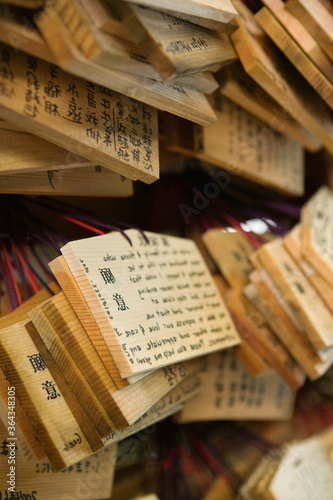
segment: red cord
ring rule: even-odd
[[[106,233],[94,227],[82,222],[75,219],[71,217],[65,215],[61,215],[63,218],[78,225],[90,230],[91,231],[101,235],[103,235]]]
[[[14,242],[10,237],[10,242],[13,247],[16,254],[19,259],[21,264],[24,269],[33,289],[36,293],[40,292],[39,291],[39,287],[38,289],[37,283],[33,274],[30,274],[30,272],[26,265],[26,264],[22,256]]]
[[[11,276],[14,288],[17,298],[19,305],[22,305],[22,299],[19,291],[12,264],[10,260],[8,252],[4,242],[2,243],[6,261],[9,269],[10,275]]]

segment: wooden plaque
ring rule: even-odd
[[[83,156],[131,179],[139,179],[149,183],[158,178],[157,112],[148,106],[138,103],[106,88],[81,79],[64,72],[55,66],[23,53],[17,53],[8,46],[0,45],[2,57],[0,77],[0,117],[21,125],[43,138]]]

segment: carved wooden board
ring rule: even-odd
[[[143,429],[148,427],[172,414],[173,414],[179,411],[183,408],[183,403],[205,389],[202,383],[200,374],[182,382],[170,391],[167,395],[163,397],[130,426],[120,431],[115,431],[105,438],[104,442],[107,447],[111,443],[115,443],[128,437],[138,432]]]
[[[316,290],[329,310],[333,313],[333,288],[327,282],[306,259],[303,254],[301,235],[301,225],[297,224],[284,238],[284,246],[313,286]]]
[[[220,90],[223,95],[231,100],[259,119],[265,122],[271,128],[297,141],[306,149],[312,152],[317,151],[321,147],[319,141],[306,130],[297,122],[246,73],[242,67],[240,61],[230,66],[222,69],[217,76],[220,83]]]
[[[314,38],[310,34],[297,17],[287,10],[283,1],[281,0],[263,0],[264,5],[272,12],[282,25],[289,33],[300,47],[318,67],[319,69],[332,84],[333,82],[333,65],[331,61]]]
[[[237,14],[237,12],[230,0],[184,0],[180,3],[177,3],[173,0],[161,0],[159,3],[159,8],[196,16],[211,20],[217,21],[223,23],[227,23],[233,20]],[[148,6],[152,8],[156,8],[156,2],[153,0],[128,0],[132,3],[144,5]]]
[[[7,130],[1,127],[0,132],[0,176],[12,175],[37,171],[48,171],[80,167],[89,167],[97,164],[85,159],[80,156],[36,136],[22,131]]]
[[[317,192],[308,202],[303,208],[301,214],[301,223],[302,231],[301,235],[302,241],[302,251],[305,257],[327,282],[329,286],[332,286],[333,281],[333,258],[332,247],[333,243],[332,220],[333,194],[331,190],[327,187],[323,186]]]
[[[264,34],[254,36],[242,26],[231,36],[245,71],[274,99],[297,121],[319,140],[332,154],[333,150],[333,125],[332,114],[330,109],[290,63],[285,60]]]
[[[225,306],[216,288],[213,279],[193,241],[150,233],[146,233],[151,243],[147,243],[137,230],[129,230],[125,232],[130,239],[132,247],[120,232],[73,242],[62,248],[62,252],[70,268],[114,358],[122,377],[142,372],[205,354],[223,348],[238,344],[239,339]]]
[[[292,12],[304,25],[306,28],[318,42],[322,47],[333,62],[333,15],[317,0],[288,0],[285,7]]]
[[[30,172],[18,174],[1,174],[0,179],[0,193],[26,194],[37,195],[59,195],[82,196],[102,196],[127,197],[133,195],[133,184],[130,180],[103,167],[97,166],[96,167],[76,168],[70,168],[66,167],[58,170],[58,167],[39,172]]]
[[[291,139],[278,133],[274,130],[268,128],[266,124],[250,114],[246,111],[221,95],[216,95],[212,100],[213,108],[219,120],[208,129],[196,127],[194,133],[195,142],[194,146],[196,157],[226,169],[230,172],[271,188],[293,195],[299,195],[303,193],[304,187],[304,165],[303,150],[300,145]]]
[[[332,443],[330,442],[330,447],[326,448],[324,440],[321,435],[319,435],[289,446],[270,483],[269,488],[269,492],[275,500],[291,500],[294,498],[301,500],[329,500],[333,486],[333,468],[328,456],[329,452],[332,448]],[[326,432],[330,434],[330,441],[332,440],[332,427]]]
[[[102,438],[116,428],[114,423],[104,407],[101,395],[101,384],[97,379],[101,377],[101,373],[96,374],[96,380],[92,387],[89,384],[89,371],[86,366],[83,358],[81,364],[75,364],[76,357],[71,355],[71,350],[67,350],[66,343],[62,341],[61,337],[58,333],[59,328],[55,329],[44,312],[41,305],[29,312],[39,336],[35,335],[33,339],[37,347],[40,351],[46,348],[49,352],[49,357],[52,357],[51,362],[47,364],[56,383],[59,385],[58,379],[64,377],[71,388],[80,404],[82,405],[91,421]],[[69,406],[77,404],[74,399],[68,402]]]
[[[26,321],[2,330],[1,335],[1,363],[5,374],[12,386],[15,386],[16,395],[24,410],[32,421],[32,425],[47,455],[55,470],[66,468],[96,451],[92,449],[74,417],[58,387],[54,382],[50,373],[37,350],[25,327]],[[16,349],[19,343],[21,349]]]
[[[248,283],[249,277],[249,273],[254,269],[249,257],[255,250],[253,245],[239,232],[231,233],[217,229],[210,229],[203,234],[202,238],[208,250],[214,259],[220,271],[225,277],[231,287],[240,292]]]
[[[60,256],[50,263],[50,267],[67,298],[67,299],[74,309],[77,316],[80,322],[87,333],[91,342],[95,348],[105,367],[119,390],[127,386],[131,380],[121,378],[117,367],[94,317],[82,294],[81,290],[73,277],[69,268],[63,256]]]
[[[79,500],[96,500],[96,488],[89,487],[89,485],[99,484],[98,493],[100,499],[105,498],[110,498],[113,482],[116,459],[116,445],[112,445],[84,460],[77,463],[59,474],[56,473],[47,459],[41,460],[37,463],[27,464],[24,458],[22,446],[18,444],[15,453],[15,471],[16,495],[33,500],[39,500],[39,498],[46,498],[49,500],[60,500],[62,495],[67,496],[75,495],[75,498]],[[7,489],[9,485],[6,482],[8,478],[7,474],[10,472],[8,461],[8,456],[0,455],[0,493],[4,499],[10,493]],[[7,432],[5,427],[0,421],[0,441],[3,442],[7,436]]]
[[[102,86],[110,86],[116,91],[143,102],[156,108],[170,112],[205,126],[209,126],[217,120],[205,96],[200,92],[173,83],[169,83],[153,78],[144,77],[109,69],[91,61],[82,55],[68,31],[52,8],[48,7],[37,20],[38,27],[52,49],[59,65],[65,70],[86,79],[90,79]]]
[[[240,420],[246,419],[259,420],[288,420],[293,410],[294,398],[294,391],[276,374],[272,373],[255,378],[250,377],[230,349],[229,351],[208,356],[208,364],[205,371],[201,377],[206,389],[186,402],[179,418],[180,422],[187,422],[205,420],[227,420],[231,419]]]
[[[35,463],[46,458],[45,452],[38,440],[36,434],[26,413],[25,413],[15,395],[15,429],[13,439],[10,441],[17,441],[16,445],[21,444],[21,453],[26,463]],[[8,400],[10,386],[2,369],[0,369],[0,383],[1,419],[4,423],[6,427],[6,437],[9,437],[8,426],[8,421],[9,401],[13,403],[13,400]]]
[[[236,60],[237,56],[227,35],[214,33],[189,22],[156,10],[150,9],[141,5],[132,5],[116,0],[111,2],[113,8],[130,32],[136,42],[148,59],[158,71],[163,80],[172,79],[178,76],[187,75],[206,70],[215,71],[224,65]]]
[[[243,289],[246,296],[260,312],[264,315],[265,319],[271,328],[302,369],[306,372],[310,379],[315,380],[324,373],[330,365],[326,362],[322,362],[321,356],[314,352],[313,348],[296,327],[287,315],[273,292],[262,277],[262,272],[257,272],[251,274],[251,285]]]
[[[326,307],[317,293],[302,273],[288,253],[283,247],[282,240],[277,239],[263,246],[257,251],[257,255],[261,263],[269,274],[282,295],[287,308],[286,312],[290,317],[290,311],[298,322],[297,326],[302,330],[317,351],[326,347],[332,346],[333,342],[333,316]]]
[[[148,106],[138,103],[106,88],[78,78],[31,56],[16,52],[7,46],[1,44],[0,49],[2,56],[0,79],[0,118],[22,125],[30,131],[39,136],[83,156],[131,179],[139,179],[149,183],[157,179],[159,174],[158,161],[157,112]]]
[[[333,110],[333,85],[311,60],[293,39],[287,31],[267,8],[263,7],[255,16],[256,19],[265,32],[270,38],[285,55],[294,66],[328,105]]]

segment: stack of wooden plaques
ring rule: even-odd
[[[329,188],[323,187],[312,197],[302,210],[301,221],[282,239],[277,239],[259,249],[252,257],[256,270],[250,277],[251,285],[245,288],[245,293],[250,301],[260,310],[273,330],[312,381],[320,376],[333,364],[333,340],[332,327],[333,323],[332,296],[332,282],[330,278],[330,226],[330,207],[333,202],[333,195]]]
[[[213,124],[216,117],[205,96],[219,87],[212,73],[236,60],[237,56],[227,33],[231,33],[237,27],[233,21],[237,13],[230,0],[219,3],[188,1],[186,7],[178,6],[176,12],[170,11],[169,5],[161,5],[161,11],[152,10],[153,5],[141,6],[131,2],[61,0],[45,2],[6,2],[0,5],[0,38],[1,44],[0,93],[0,131],[2,147],[0,158],[1,192],[14,193],[76,195],[125,196],[132,194],[132,179],[150,183],[159,178],[157,109],[168,111],[205,126]]]
[[[322,187],[308,202],[302,210],[301,221],[284,238],[276,237],[261,246],[256,250],[252,242],[242,232],[230,232],[219,229],[209,229],[203,236],[204,243],[230,287],[224,294],[230,311],[243,343],[235,348],[236,357],[240,360],[252,376],[260,376],[262,383],[269,374],[266,370],[275,370],[285,382],[295,390],[303,385],[306,376],[313,380],[323,375],[333,363],[332,254],[331,229],[332,225],[331,216],[333,205],[333,194],[328,187]],[[206,377],[216,382],[220,377],[231,381],[230,376],[222,377],[223,370],[227,369],[228,361],[220,362],[212,357]],[[216,402],[218,397],[216,387],[209,397],[207,394],[207,405],[210,398]],[[202,413],[206,410],[202,395],[195,399],[201,402]],[[218,407],[215,403],[215,411],[207,409],[207,413],[218,415]],[[242,398],[235,391],[234,395],[240,404]],[[223,407],[220,412],[221,416],[227,410]],[[194,399],[189,406],[196,404]]]
[[[310,152],[315,152],[324,147],[329,153],[333,154],[333,121],[332,117],[333,99],[333,65],[329,44],[329,26],[333,25],[332,11],[318,0],[314,3],[309,0],[299,1],[263,0],[264,7],[254,16],[240,0],[232,0],[239,14],[236,20],[239,28],[230,36],[240,60],[220,70],[216,75],[222,96],[215,95],[211,102],[218,119],[216,123],[208,129],[198,126],[191,126],[174,117],[168,117],[167,147],[172,151],[190,155],[225,169],[231,173],[290,195],[301,195],[304,191],[303,148]]]
[[[314,153],[322,147],[333,153],[332,87],[333,71],[329,48],[329,32],[323,20],[330,21],[332,14],[320,3],[320,17],[306,9],[301,2],[268,0],[255,17],[240,0],[187,0],[178,5],[169,0],[139,2],[111,0],[50,0],[43,2],[0,2],[0,25],[1,56],[0,81],[0,135],[3,140],[0,158],[1,191],[9,193],[37,193],[129,196],[132,192],[132,179],[150,183],[159,178],[157,110],[164,111],[166,144],[168,149],[227,170],[233,174],[293,196],[303,195],[304,190],[304,149]],[[321,35],[316,42],[309,32],[316,29]],[[299,22],[291,12],[305,11]]]
[[[301,441],[297,443],[290,443],[283,448],[271,452],[264,457],[258,466],[240,489],[239,500],[283,500],[300,499],[329,500],[331,496],[333,464],[332,458],[333,440],[333,432],[332,427],[319,435]]]
[[[121,233],[114,233],[72,242],[62,248],[63,255],[52,262],[50,266],[62,288],[61,292],[46,300],[44,292],[36,295],[28,302],[0,321],[0,362],[2,370],[1,396],[6,406],[7,387],[12,387],[17,404],[17,426],[22,436],[22,451],[29,445],[36,461],[46,456],[55,471],[67,468],[104,447],[111,445],[181,409],[184,401],[198,392],[203,387],[197,374],[203,366],[203,355],[239,344],[240,340],[225,305],[195,243],[189,240],[150,233],[144,235],[135,229]]]

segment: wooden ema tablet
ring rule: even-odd
[[[43,195],[59,195],[82,196],[102,196],[127,197],[133,195],[133,186],[132,181],[103,167],[97,166],[96,167],[76,168],[51,169],[41,172],[31,172],[9,175],[0,175],[0,192],[5,193]]]
[[[302,252],[304,256],[310,263],[326,281],[329,286],[332,286],[333,280],[333,258],[332,247],[333,237],[331,217],[332,217],[333,199],[333,193],[328,187],[322,186],[310,200],[306,204],[302,209],[301,214],[301,223],[302,231],[301,235],[302,241]]]
[[[314,152],[321,148],[319,141],[300,125],[250,77],[246,73],[239,62],[222,69],[217,76],[220,86],[220,93],[231,100],[253,115],[267,124],[273,129],[299,142],[303,147],[309,151]]]
[[[202,381],[206,389],[185,403],[184,408],[178,419],[181,423],[205,420],[242,420],[246,419],[253,420],[288,420],[292,415],[295,393],[277,374],[273,373],[255,378],[251,378],[232,352],[231,350],[208,356],[208,364],[206,370],[201,376]]]
[[[322,363],[322,360],[318,354],[314,352],[312,347],[302,335],[287,315],[273,293],[257,271],[251,274],[251,285],[246,287],[244,290],[245,295],[258,310],[262,313],[271,329],[290,353],[301,368],[304,370],[311,380],[315,380],[325,372],[328,368],[327,363]]]
[[[318,68],[332,84],[333,81],[333,67],[332,63],[320,46],[307,30],[301,22],[287,10],[283,1],[281,0],[263,0],[264,5],[273,13],[276,18],[292,37],[299,46],[317,66]]]
[[[96,500],[97,496],[101,499],[109,499],[111,494],[116,458],[116,445],[111,446],[68,468],[59,474],[55,473],[49,461],[45,460],[38,463],[26,463],[22,448],[18,442],[15,452],[15,495],[11,498],[17,498],[36,500],[46,498],[50,500],[58,500],[64,498],[73,498],[84,500]],[[8,461],[8,455],[0,455],[0,493],[3,499],[10,498],[11,493],[7,490],[10,485],[5,482],[9,479],[7,475],[11,470]],[[2,444],[8,435],[5,426],[0,422],[0,440]],[[98,486],[98,493],[95,492]]]
[[[51,171],[54,169],[70,169],[78,167],[88,167],[96,164],[58,146],[36,136],[22,131],[0,129],[0,175],[3,176],[1,184],[4,182],[3,189],[10,189],[6,180],[6,176],[25,173],[24,174],[36,171],[44,171],[47,179],[47,171]],[[20,178],[13,177],[13,185],[16,179]]]
[[[329,57],[333,61],[333,17],[318,0],[288,0],[286,3],[286,7],[292,14],[296,16],[305,27],[318,42]]]
[[[185,14],[181,12],[169,9],[163,9],[159,8],[158,10],[166,14],[189,22],[196,25],[201,26],[212,31],[229,35],[233,33],[237,29],[238,25],[235,19],[227,23],[222,23],[216,20],[212,19],[207,19],[191,14]]]
[[[333,317],[329,311],[325,306],[317,293],[283,247],[282,239],[277,239],[263,246],[257,251],[257,255],[262,266],[264,267],[283,297],[285,304],[285,309],[288,316],[290,309],[297,320],[303,332],[317,351],[333,344]]]
[[[305,376],[303,370],[299,367],[279,340],[267,326],[263,315],[243,296],[233,292],[228,299],[228,306],[237,328],[241,337],[245,339],[259,354],[292,388],[296,390],[304,384]]]
[[[253,35],[256,36],[256,35],[260,36],[263,32],[255,20],[252,12],[248,6],[240,0],[232,0],[235,7],[238,13],[238,14],[235,20],[238,27],[242,26]]]
[[[330,109],[290,63],[285,60],[277,50],[263,34],[255,37],[248,32],[242,25],[232,36],[232,40],[245,71],[275,100],[297,121],[321,142],[327,150],[333,153],[333,129],[332,114]]]
[[[43,370],[35,370],[30,360],[41,360],[40,356],[25,327],[26,322],[22,322],[2,330],[0,339],[1,345],[1,364],[5,374],[11,385],[15,386],[16,397],[31,420],[33,429],[37,434],[38,438],[55,470],[60,470],[69,466],[86,457],[94,451],[91,447],[74,417],[45,364],[43,364]],[[16,348],[20,344],[20,349]]]
[[[120,431],[115,431],[104,439],[104,442],[107,447],[111,443],[116,443],[168,417],[182,410],[184,402],[193,397],[204,389],[200,375],[197,375],[186,380],[170,391],[167,395],[163,397],[130,426]]]
[[[85,376],[84,371],[76,363],[55,329],[44,312],[42,306],[38,306],[30,312],[35,328],[38,334],[32,329],[32,339],[43,356],[42,350],[48,349],[47,356],[52,358],[50,363],[45,360],[53,378],[61,391],[61,384],[64,377],[82,406],[101,437],[108,435],[111,431],[115,429],[115,425],[103,406],[100,400],[100,396],[101,390],[97,390],[89,385],[89,376]],[[71,409],[71,403],[75,405],[77,403],[73,400],[68,402]],[[30,335],[31,330],[27,329]],[[61,379],[59,384],[58,377]]]
[[[160,75],[149,62],[143,53],[137,54],[138,48],[131,43],[127,43],[117,39],[117,35],[112,37],[108,37],[98,32],[90,23],[93,23],[92,12],[95,8],[80,0],[76,0],[74,5],[72,2],[63,2],[67,9],[61,9],[62,16],[61,19],[77,47],[82,49],[84,54],[87,58],[88,64],[92,57],[92,49],[96,54],[94,58],[103,66],[108,66],[112,70],[120,69],[127,73],[131,73],[160,80]],[[186,76],[182,76],[173,80],[172,85],[208,94],[212,93],[219,86],[212,75],[203,77],[202,73],[197,73]],[[59,49],[56,54],[60,60],[60,67],[64,58]],[[132,40],[132,36],[121,36],[121,38]],[[117,21],[125,33],[126,30],[122,23]],[[87,32],[83,37],[82,31],[84,25]],[[91,41],[90,45],[91,50],[88,51],[87,40]],[[48,34],[49,45],[52,47],[52,43],[50,39],[51,34]],[[80,24],[78,26],[78,19],[82,19],[82,15],[84,16]],[[46,13],[53,10],[49,7]],[[235,51],[231,48],[231,49],[235,57]],[[53,23],[53,17],[50,12],[51,17]]]
[[[220,271],[226,279],[232,288],[240,292],[248,283],[248,275],[254,269],[249,257],[254,251],[254,247],[246,237],[239,232],[232,233],[218,229],[210,229],[203,234],[202,239],[217,265]]]
[[[88,78],[102,86],[111,85],[113,89],[126,95],[165,111],[181,116],[189,120],[207,127],[215,122],[216,118],[206,98],[202,93],[170,83],[164,82],[150,78],[137,76],[109,69],[90,61],[81,54],[66,28],[62,23],[54,10],[49,5],[38,18],[36,22],[44,37],[53,51],[59,65],[64,69],[83,78]]]
[[[195,127],[195,150],[197,158],[211,163],[252,181],[292,195],[301,195],[304,190],[304,163],[303,150],[300,145],[291,139],[282,135],[271,129],[268,129],[266,124],[256,118],[240,107],[221,95],[217,94],[211,99],[218,121],[208,129]]]
[[[25,464],[30,463],[36,464],[37,459],[24,437],[18,426],[16,424],[15,429],[15,437],[7,441],[8,435],[8,430],[5,426],[5,432],[1,435],[1,430],[0,433],[1,451],[0,455],[8,455],[9,450],[6,446],[13,444],[18,447],[22,450],[22,454],[23,460]],[[8,416],[12,416],[14,412],[11,414],[10,410],[7,405],[7,398],[3,400],[0,396],[0,427],[3,425],[8,425]],[[8,384],[6,384],[7,394],[9,389]],[[10,457],[7,458],[10,460]]]
[[[67,300],[63,293],[62,293],[45,302],[38,308],[31,311],[30,314],[35,326],[48,345],[54,341],[54,349],[62,349],[66,348],[76,366],[71,368],[78,375],[78,368],[82,373],[86,380],[111,419],[118,428],[122,428],[125,424],[121,415],[117,416],[117,410],[112,397],[112,393],[116,392],[117,388],[112,378],[106,369],[103,363],[71,306]]]
[[[91,17],[87,8],[83,9],[80,0],[71,1],[63,0],[59,0],[57,4],[59,17],[83,55],[90,61],[100,64],[113,70],[119,70],[146,78],[150,78],[157,81],[161,79],[159,73],[149,62],[144,53],[139,52],[139,48],[133,43],[120,40],[116,37],[104,34],[95,29],[91,21]],[[192,78],[180,75],[180,77],[173,80],[172,85],[197,90],[201,93],[202,79],[193,74],[192,63],[187,73],[191,73]],[[219,62],[221,59],[236,58],[235,52],[231,45],[230,41],[225,39],[221,40],[217,35],[210,35],[212,39],[210,45],[218,44],[218,54]],[[63,58],[61,54],[58,50],[61,67]],[[209,34],[207,30],[203,30],[209,40]],[[219,66],[213,67],[209,69],[217,69]],[[193,26],[194,31],[199,27]],[[52,35],[48,34],[48,39]],[[53,17],[51,22],[54,22]]]
[[[295,261],[302,271],[305,274],[309,281],[316,290],[329,310],[333,313],[333,289],[305,258],[302,253],[301,234],[301,225],[297,224],[284,238],[283,243],[290,255]]]
[[[290,319],[309,347],[315,355],[319,357],[319,361],[316,367],[317,372],[321,374],[325,373],[332,363],[333,357],[333,350],[332,346],[327,347],[318,350],[313,344],[305,333],[304,328],[292,308],[288,304],[283,293],[278,288],[270,275],[260,262],[256,254],[254,254],[251,258],[255,263],[256,268],[260,270],[260,277],[264,283],[266,288],[268,288]]]
[[[16,430],[23,434],[28,446],[33,453],[35,458],[35,462],[46,457],[44,450],[37,440],[36,435],[27,416],[20,405],[18,401],[16,401],[15,415],[17,427]],[[27,312],[33,307],[50,297],[50,291],[44,288],[27,300],[18,308],[0,319],[0,329],[2,329],[15,324],[16,323],[27,319]],[[2,370],[0,368],[0,397],[5,401],[7,401],[8,393],[8,382]],[[51,292],[58,293],[60,289],[56,283],[53,282],[48,284],[49,288]]]
[[[114,171],[132,179],[139,179],[150,183],[158,178],[158,165],[157,112],[151,108],[129,99],[105,88],[68,74],[57,68],[33,57],[18,53],[7,46],[1,45],[0,49],[6,62],[1,62],[0,86],[3,90],[0,94],[0,117],[6,120],[21,124],[35,134],[56,144],[71,150]]]
[[[26,462],[31,462],[35,463],[40,460],[45,459],[46,455],[44,450],[37,438],[35,432],[32,427],[31,422],[19,403],[16,397],[15,404],[15,422],[16,426],[15,431],[15,436],[20,444],[21,442],[21,452]],[[8,428],[8,389],[11,388],[1,368],[0,371],[0,397],[2,409],[1,419]],[[7,428],[6,437],[8,437],[8,430]]]
[[[13,311],[0,319],[0,329],[5,328],[16,323],[24,320],[28,318],[28,312],[34,307],[48,299],[52,296],[52,293],[55,294],[59,293],[61,290],[58,284],[54,282],[50,282],[48,285],[49,290],[46,288],[42,288],[39,292],[34,294],[31,298],[23,302],[23,304]]]
[[[81,53],[88,59],[107,67],[145,77],[158,78],[158,73],[150,63],[137,45],[102,32],[96,29],[90,19],[89,13],[87,16],[76,0],[56,0],[54,4],[60,19],[72,37]]]
[[[186,364],[178,364],[170,368],[168,367],[157,371],[119,391],[118,391],[93,347],[86,333],[75,317],[72,310],[62,293],[42,305],[43,311],[58,333],[75,362],[84,374],[88,382],[118,429],[121,429],[131,424],[174,386],[184,379],[196,373],[201,368],[201,360],[194,360]],[[37,328],[42,327],[40,314],[35,310],[31,314]]]
[[[255,15],[256,20],[265,32],[270,38],[284,54],[294,66],[316,91],[320,96],[328,105],[333,110],[333,85],[309,58],[270,11],[264,7]]]
[[[159,9],[169,10],[189,15],[192,15],[206,19],[216,21],[223,23],[228,23],[236,17],[237,12],[230,0],[183,0],[181,3],[175,4],[174,0],[161,0],[158,5]],[[143,5],[153,8],[156,8],[156,2],[153,0],[128,0],[132,3]]]
[[[127,386],[129,381],[121,378],[117,367],[94,317],[88,305],[85,300],[79,287],[72,275],[70,270],[63,256],[60,256],[48,264],[66,296],[68,301],[72,306],[80,322],[87,333],[90,339],[105,367],[119,390]]]
[[[82,404],[71,387],[61,370],[54,360],[52,356],[32,322],[30,322],[25,326],[37,349],[49,370],[52,377],[59,388],[67,403],[70,409],[92,448],[94,452],[98,450],[103,446],[100,434],[101,427],[96,429],[95,424],[87,413],[85,406],[85,400]]]
[[[157,70],[163,79],[166,80],[207,70],[215,71],[237,59],[236,54],[227,35],[214,33],[189,22],[140,5],[133,5],[120,1],[112,1],[111,4],[113,9],[131,33],[135,41],[147,58]]]
[[[73,242],[62,248],[63,255],[99,327],[116,363],[122,377],[142,372],[209,353],[215,350],[233,346],[239,343],[239,339],[226,308],[214,284],[213,279],[194,242],[189,240],[151,233],[146,233],[149,240],[149,244],[137,230],[125,230],[126,235],[131,239],[132,247],[120,232]]]
[[[202,358],[198,358],[167,366],[155,371],[142,379],[113,394],[115,402],[121,410],[129,425],[133,424],[139,417],[149,409],[166,394],[173,388],[182,382],[196,374],[203,368],[203,362]]]
[[[288,446],[280,463],[269,485],[268,490],[271,498],[275,500],[291,500],[295,498],[302,500],[330,500],[333,483],[332,475],[333,469],[328,457],[328,450],[320,435],[318,435]],[[332,428],[328,431],[332,434]]]

